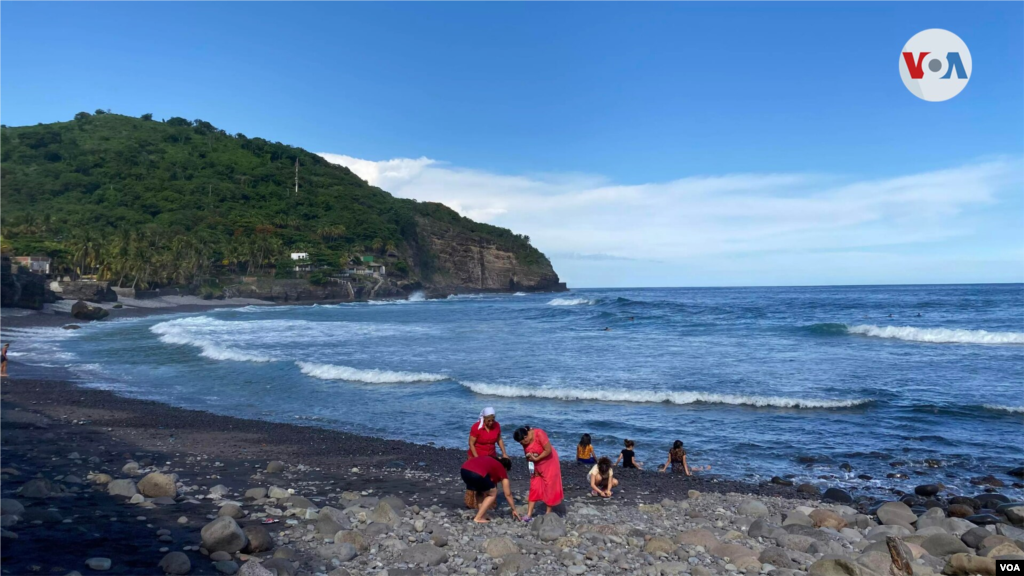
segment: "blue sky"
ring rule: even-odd
[[[1024,3],[491,4],[205,3],[5,3],[0,24],[0,118],[8,126],[64,120],[81,110],[201,118],[227,130],[286,142],[324,154],[399,196],[444,201],[468,215],[528,234],[572,286],[826,284],[1011,281],[1024,280]],[[957,33],[972,51],[972,78],[962,94],[944,103],[921,102],[903,87],[897,68],[900,49],[915,32],[938,27]]]

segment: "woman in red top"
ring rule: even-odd
[[[528,461],[534,463],[534,472],[531,478],[528,501],[528,512],[524,520],[529,522],[532,518],[535,502],[544,502],[547,507],[546,513],[551,513],[553,508],[563,501],[563,491],[560,464],[558,454],[551,444],[545,431],[524,426],[514,431],[514,439],[523,446]]]
[[[480,419],[470,428],[468,458],[473,458],[479,456],[496,456],[496,445],[500,449],[502,458],[508,457],[501,435],[500,424],[495,421],[495,410],[491,407],[485,407],[480,414]]]
[[[511,467],[511,460],[507,458],[498,459],[492,456],[480,456],[471,458],[464,463],[461,469],[461,474],[468,490],[476,494],[478,499],[482,497],[474,521],[478,523],[487,523],[491,521],[486,518],[486,512],[496,504],[497,494],[497,485],[501,484],[505,497],[509,504],[513,518],[519,519],[511,491],[507,472]]]

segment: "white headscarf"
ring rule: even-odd
[[[485,407],[480,413],[480,419],[478,425],[478,429],[483,429],[484,425],[484,418],[487,416],[491,416],[495,414],[495,411],[493,407]]]

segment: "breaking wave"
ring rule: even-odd
[[[866,336],[918,342],[937,343],[957,343],[1003,345],[1007,344],[1016,345],[1024,345],[1024,333],[1014,332],[990,332],[983,330],[951,329],[941,328],[923,328],[888,326],[858,325],[847,328],[849,334],[857,334]]]
[[[555,306],[563,306],[586,305],[591,305],[595,303],[594,301],[584,298],[556,298],[548,302],[548,305]]]
[[[201,350],[200,356],[215,360],[220,360],[263,363],[275,361],[276,359],[264,353],[257,354],[222,346],[209,339],[194,336],[190,324],[179,321],[170,321],[154,325],[149,329],[154,333],[160,335],[159,340],[167,344],[195,346]]]
[[[403,372],[372,369],[360,369],[338,365],[312,363],[297,361],[296,364],[300,369],[302,373],[315,378],[326,380],[340,380],[357,382],[387,384],[394,383],[411,383],[434,382],[448,379],[448,376],[439,374]]]
[[[707,404],[745,405],[759,407],[818,409],[839,408],[848,408],[870,403],[868,399],[846,400],[819,400],[778,397],[753,396],[684,391],[637,391],[585,390],[554,388],[542,388],[526,389],[516,386],[466,382],[459,383],[477,394],[506,397],[529,397],[564,400],[583,400],[640,403],[668,403],[681,405],[702,403]]]
[[[983,408],[994,411],[1005,412],[1017,414],[1024,414],[1024,406],[1017,406],[997,405],[987,404],[982,406]]]

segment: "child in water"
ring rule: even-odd
[[[590,434],[583,434],[577,448],[577,462],[581,464],[596,464],[597,460],[594,456],[594,452]]]
[[[692,476],[692,471],[702,471],[711,469],[710,465],[703,467],[696,467],[692,469],[688,466],[687,460],[687,456],[682,440],[676,440],[669,452],[667,461],[660,469],[661,472],[666,472],[670,470],[676,473],[683,473],[687,476]]]
[[[603,456],[589,472],[588,477],[589,483],[592,490],[591,495],[607,498],[612,497],[612,488],[618,486],[619,482],[613,476],[612,464],[609,458]]]
[[[635,460],[635,451],[634,453],[635,442],[625,438],[624,443],[625,448],[621,451],[614,465],[618,465],[621,460],[622,464],[622,468],[628,468],[643,469],[642,467],[643,463]]]

